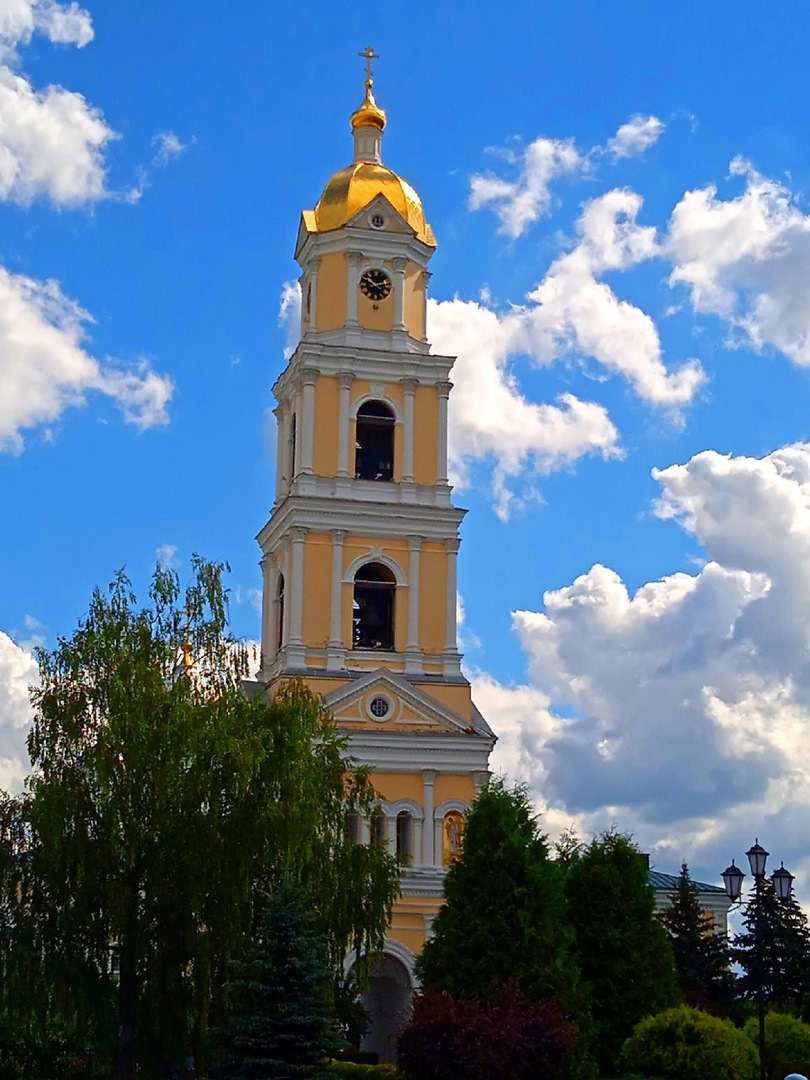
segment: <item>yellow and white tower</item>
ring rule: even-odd
[[[381,163],[381,145],[386,118],[372,94],[371,49],[366,48],[366,97],[351,117],[354,160],[329,180],[314,210],[303,211],[294,255],[301,268],[301,340],[274,388],[278,426],[276,496],[270,519],[259,535],[264,587],[261,677],[271,694],[283,679],[297,675],[325,700],[341,730],[348,731],[352,756],[371,765],[382,808],[373,821],[359,823],[360,838],[385,837],[407,865],[382,965],[376,966],[380,993],[411,992],[413,964],[440,904],[443,876],[458,844],[464,813],[486,776],[494,735],[472,702],[470,685],[461,672],[456,630],[458,529],[465,512],[453,506],[447,472],[447,425],[452,357],[434,355],[426,339],[427,266],[437,245],[418,196],[408,183]],[[390,1001],[379,1004],[380,1013],[392,1011]]]

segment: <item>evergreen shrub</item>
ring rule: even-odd
[[[331,1072],[335,1077],[344,1078],[344,1080],[401,1080],[401,1074],[393,1065],[385,1064],[372,1065],[346,1061],[333,1061],[331,1065]]]
[[[779,1080],[791,1073],[806,1075],[810,1072],[810,1026],[790,1015],[774,1012],[767,1012],[765,1019],[765,1044],[766,1074],[773,1080]],[[759,1034],[758,1018],[753,1017],[744,1024],[743,1032],[758,1046]]]
[[[619,1058],[621,1069],[647,1077],[660,1077],[664,1080],[709,1080],[713,1077],[721,1077],[725,1080],[757,1080],[759,1069],[758,1052],[753,1042],[730,1022],[686,1006],[680,1006],[647,1018],[637,1024],[632,1035],[624,1044]]]

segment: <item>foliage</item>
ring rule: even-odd
[[[765,1059],[767,1076],[773,1080],[780,1080],[789,1073],[797,1073],[807,1075],[810,1070],[810,1026],[790,1015],[773,1012],[767,1012],[765,1016]],[[742,1029],[751,1041],[758,1045],[759,1037],[759,1026],[757,1018],[750,1018]]]
[[[745,930],[733,939],[733,956],[744,972],[738,980],[741,994],[749,1000],[757,1000],[761,976],[764,1000],[770,1004],[800,1008],[810,992],[810,931],[806,917],[793,895],[785,901],[779,899],[770,880],[764,878],[759,895],[754,889],[746,906],[743,921]]]
[[[620,1062],[624,1069],[646,1076],[657,1076],[665,1080],[707,1080],[712,1077],[721,1077],[725,1080],[756,1080],[759,1068],[758,1054],[754,1044],[730,1022],[687,1006],[680,1006],[642,1020],[622,1048]]]
[[[467,818],[461,857],[449,868],[444,885],[445,903],[433,921],[433,935],[416,964],[422,986],[474,1001],[486,1001],[498,996],[511,981],[528,1000],[557,999],[567,1008],[578,999],[578,971],[572,955],[573,935],[565,920],[562,871],[550,857],[545,837],[541,833],[524,789],[510,790],[498,779],[490,781],[479,795]]]
[[[346,817],[355,807],[367,812],[375,798],[366,770],[358,768],[346,780],[345,745],[318,702],[299,684],[292,684],[272,702],[244,693],[248,654],[228,633],[222,566],[194,557],[192,583],[182,594],[176,574],[161,567],[154,574],[148,607],[138,610],[128,579],[120,572],[106,594],[95,590],[87,617],[52,652],[39,652],[41,682],[33,697],[35,716],[28,743],[34,772],[22,799],[0,799],[0,1009],[13,1009],[22,1028],[37,1024],[37,1017],[65,1018],[79,1036],[103,1050],[104,1037],[117,1038],[115,1076],[129,1080],[139,1062],[142,1077],[162,1076],[164,1063],[182,1061],[189,1049],[199,1056],[203,1029],[222,1020],[228,964],[244,945],[253,924],[253,899],[256,887],[300,886],[316,912],[335,969],[350,944],[365,952],[380,946],[398,884],[398,868],[380,845],[354,846],[346,835]]]
[[[687,864],[683,863],[670,908],[660,913],[660,919],[669,934],[672,943],[678,984],[686,1004],[727,1017],[735,995],[735,980],[731,970],[731,954],[727,939],[715,933],[711,915],[701,909],[697,890],[690,878]]]
[[[229,1007],[222,1047],[222,1063],[213,1071],[217,1080],[322,1080],[328,1074],[324,1062],[338,1047],[330,989],[331,979],[325,943],[315,935],[314,921],[303,913],[303,894],[283,888],[269,897],[251,948],[234,966],[234,974],[228,985]]]
[[[628,837],[611,830],[595,838],[589,845],[570,855],[566,876],[568,914],[576,934],[576,947],[582,978],[590,984],[594,1037],[591,1049],[604,1075],[612,1075],[621,1046],[639,1020],[677,1002],[674,959],[668,933],[654,917],[655,905],[654,893],[649,884],[646,860]]]
[[[456,999],[446,993],[430,990],[415,999],[412,1021],[402,1034],[399,1045],[399,1063],[408,1080],[532,1080],[540,1077],[549,1080],[562,1076],[567,1062],[576,1048],[578,1036],[574,1026],[553,1002],[525,1002],[511,986],[497,998],[484,1004]]]
[[[402,1075],[393,1065],[385,1064],[374,1065],[357,1063],[346,1061],[333,1061],[330,1066],[330,1075],[348,1080],[400,1080]]]

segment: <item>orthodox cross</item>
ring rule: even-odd
[[[371,61],[380,58],[378,54],[374,53],[373,48],[368,44],[365,49],[357,55],[366,59],[366,65],[365,69],[368,80],[372,80],[373,76]]]

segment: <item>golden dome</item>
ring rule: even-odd
[[[382,131],[386,123],[386,113],[377,104],[372,91],[372,81],[369,77],[365,84],[366,91],[364,100],[358,109],[353,112],[350,119],[352,131],[359,127],[373,126]]]
[[[391,205],[407,222],[414,230],[418,239],[431,247],[437,246],[432,231],[426,222],[421,200],[410,184],[383,165],[375,162],[358,161],[335,173],[327,184],[315,208],[315,231],[321,233],[338,229],[351,220],[379,194],[383,195]]]

